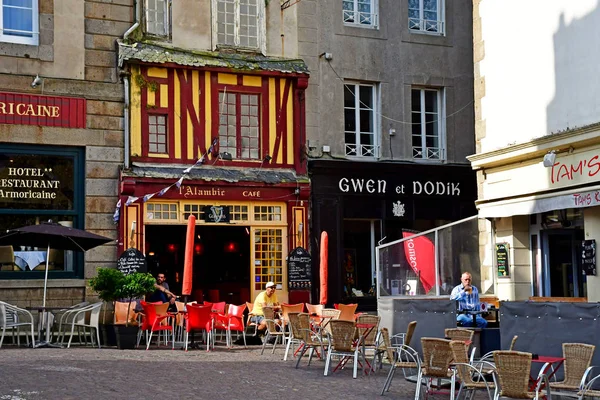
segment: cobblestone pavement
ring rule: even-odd
[[[324,399],[413,399],[415,385],[402,379],[399,373],[395,379],[389,392],[381,398],[379,394],[389,367],[368,376],[362,375],[360,369],[358,379],[352,379],[352,367],[338,371],[329,376],[323,376],[324,362],[317,359],[307,366],[307,358],[302,360],[300,368],[295,370],[295,360],[283,361],[283,349],[278,348],[273,356],[267,349],[264,355],[260,355],[260,347],[254,346],[245,349],[241,346],[228,349],[218,346],[214,351],[196,350],[184,351],[153,347],[149,350],[120,350],[112,348],[31,349],[6,346],[0,349],[0,400],[75,399],[254,399],[300,399],[305,398]],[[441,399],[450,397],[440,395],[432,397]]]

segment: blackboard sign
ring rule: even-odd
[[[498,277],[509,277],[509,243],[496,243],[496,259],[498,270]]]
[[[214,223],[228,223],[230,219],[229,214],[229,206],[219,206],[210,205],[206,206],[203,206],[204,220],[205,222]]]
[[[294,290],[311,289],[311,269],[312,265],[311,260],[311,256],[303,247],[296,247],[288,256],[288,282],[289,290]]]
[[[121,254],[117,262],[117,269],[126,275],[136,272],[147,272],[147,265],[145,257],[140,251],[134,248],[129,248]]]
[[[582,243],[582,269],[584,275],[596,275],[596,242],[593,238],[592,240],[584,240]]]

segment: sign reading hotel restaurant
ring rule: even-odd
[[[288,263],[288,284],[290,290],[307,289],[311,289],[311,269],[312,263],[310,254],[302,247],[298,247],[289,254],[287,259]]]
[[[0,92],[0,124],[34,125],[39,126],[48,126],[72,128],[86,128],[86,100],[82,98],[76,98],[49,96],[43,96],[14,93]]]
[[[121,254],[117,262],[117,269],[126,275],[137,272],[147,272],[147,264],[145,256],[138,250],[134,248],[129,248]]]
[[[582,243],[582,263],[583,271],[584,275],[589,275],[596,276],[596,243],[595,238],[591,240],[584,240]]]

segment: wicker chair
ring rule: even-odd
[[[300,361],[306,352],[306,351],[310,350],[308,364],[309,366],[313,355],[316,352],[319,357],[323,350],[323,344],[319,335],[311,329],[310,315],[306,313],[298,313],[298,329],[297,334],[301,341],[300,351],[298,355],[295,368],[298,368]],[[318,352],[320,348],[321,353]]]
[[[387,328],[381,328],[381,336],[385,349],[386,355],[391,365],[390,370],[387,377],[381,392],[381,396],[389,389],[397,368],[401,368],[406,378],[408,370],[410,376],[416,376],[419,369],[420,371],[420,360],[417,352],[407,345],[402,345],[399,347],[393,347],[390,340],[389,332]]]
[[[379,354],[379,349],[380,335],[379,326],[381,318],[380,316],[369,314],[360,314],[357,318],[356,324],[365,324],[374,325],[374,328],[357,328],[355,339],[369,332],[363,340],[363,351],[366,358],[367,356],[367,351],[372,352],[373,356],[371,365],[373,370],[375,371],[376,359]]]
[[[456,398],[460,398],[461,391],[471,392],[471,396],[465,398],[473,398],[475,390],[486,390],[489,399],[493,399],[495,392],[495,384],[486,380],[486,376],[481,371],[481,365],[473,365],[469,363],[468,354],[468,346],[465,341],[457,340],[451,340],[450,345],[454,360],[453,359],[454,372],[452,379],[451,389],[454,393],[457,378],[460,379],[460,386]]]
[[[300,327],[299,314],[301,313],[295,312],[289,312],[288,315],[288,326],[289,330],[288,335],[286,339],[287,342],[283,360],[286,361],[289,353],[290,347],[293,353],[296,345],[299,347],[302,345],[302,335],[300,331]]]
[[[474,335],[474,331],[470,329],[452,328],[449,328],[445,329],[445,337],[450,339],[451,340],[472,341]]]
[[[308,312],[310,315],[321,316],[321,313],[324,307],[322,304],[313,305],[313,304],[306,303],[306,308]]]
[[[339,319],[341,312],[340,310],[328,308],[323,308],[320,315],[321,319],[319,325],[322,330],[321,335],[322,339],[325,338],[331,334],[331,330],[329,324],[331,320]]]
[[[284,343],[284,333],[283,328],[279,322],[275,318],[275,313],[273,307],[263,307],[264,320],[267,326],[266,334],[264,338],[261,354],[262,355],[267,344],[270,338],[274,338],[274,341],[272,351],[273,355],[280,338],[283,345]]]
[[[579,343],[563,343],[562,348],[563,348],[564,366],[564,380],[557,382],[550,382],[551,393],[563,396],[576,397],[586,371],[590,365],[595,349],[594,345]]]
[[[423,361],[417,377],[417,389],[415,395],[415,400],[418,400],[420,396],[421,384],[422,380],[427,378],[426,394],[431,391],[431,384],[433,379],[438,379],[438,383],[444,378],[448,379],[452,377],[452,372],[449,368],[454,356],[450,347],[450,340],[435,338],[422,337],[421,340],[423,355]]]
[[[549,387],[547,375],[543,374],[538,375],[536,387],[534,392],[529,391],[532,353],[513,351],[494,351],[494,357],[498,380],[496,382],[498,387],[495,398],[504,397],[523,399],[539,399],[545,396],[550,400],[551,396],[545,390],[541,390],[542,387]]]
[[[338,320],[332,320],[329,324],[331,328],[331,332],[324,372],[324,376],[328,376],[331,359],[335,356],[342,358],[333,372],[342,366],[342,368],[351,357],[353,360],[353,378],[357,378],[357,372],[359,361],[359,357],[362,358],[363,365],[366,367],[367,363],[362,350],[362,346],[361,339],[355,341],[356,329],[354,321]]]

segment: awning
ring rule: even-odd
[[[562,191],[558,193],[552,193],[535,195],[506,200],[493,201],[477,204],[479,212],[479,217],[484,218],[503,217],[507,217],[515,215],[530,215],[555,210],[571,208],[582,208],[600,205],[600,185],[596,186],[576,189],[577,190]]]

